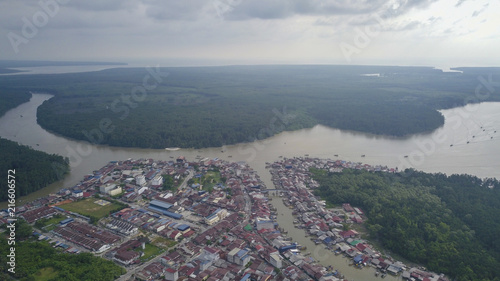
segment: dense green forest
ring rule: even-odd
[[[8,170],[15,170],[15,178],[16,196],[23,196],[40,189],[58,180],[62,179],[65,173],[69,172],[69,161],[61,156],[53,154],[48,154],[17,143],[12,141],[0,138],[0,155],[2,156],[0,162],[0,168],[3,178],[7,179],[7,176]],[[6,180],[0,181],[0,201],[4,201],[8,199],[7,189],[8,190],[7,180]]]
[[[6,88],[5,87],[1,89],[0,90],[0,116],[2,116],[9,110],[21,104],[29,101],[31,97],[31,94],[26,91],[16,89],[12,89]]]
[[[482,180],[474,176],[466,175],[456,175],[432,174],[410,170],[394,174],[369,172],[358,170],[345,170],[341,173],[329,173],[323,170],[312,169],[313,178],[319,182],[320,186],[315,192],[330,203],[339,204],[348,202],[363,209],[368,218],[366,225],[372,239],[377,240],[386,248],[414,262],[424,264],[431,270],[444,273],[458,280],[500,280],[500,182],[495,179]]]
[[[0,280],[11,280],[13,276],[17,280],[56,280],[67,281],[72,280],[76,281],[85,280],[101,281],[114,280],[121,275],[125,273],[125,270],[112,262],[102,258],[96,257],[89,253],[73,254],[63,253],[55,249],[46,242],[37,242],[29,238],[31,235],[31,227],[23,221],[19,219],[16,231],[16,260],[15,275],[7,271],[10,267],[7,263],[7,254],[10,253],[10,247],[4,237],[0,240]]]
[[[482,83],[477,77],[500,73],[500,69],[495,68],[464,70],[464,73],[446,73],[427,67],[353,66],[323,66],[319,65],[283,66],[270,66],[182,67],[176,68],[120,68],[95,72],[46,75],[21,75],[0,77],[0,86],[23,90],[51,92],[55,97],[45,102],[38,110],[38,121],[44,128],[72,138],[110,145],[154,148],[175,147],[213,147],[265,138],[286,130],[295,130],[321,124],[332,127],[384,135],[400,136],[431,131],[443,125],[445,118],[436,110],[464,105],[469,102],[500,101],[499,92],[488,93],[488,87],[482,87],[481,94],[476,98],[475,88]],[[380,77],[362,75],[379,73]]]
[[[0,138],[0,168],[4,179],[7,179],[8,170],[15,169],[16,171],[15,177],[16,183],[16,196],[23,196],[42,188],[49,184],[61,179],[63,175],[69,171],[69,165],[67,161],[60,156],[47,154],[19,144],[12,141]],[[27,91],[23,91],[12,89],[4,90],[0,91],[0,116],[2,116],[10,109],[30,100],[31,95]],[[7,194],[8,187],[7,180],[0,181],[0,201],[4,201],[8,199]]]

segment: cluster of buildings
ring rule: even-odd
[[[279,228],[276,211],[271,204],[266,187],[255,172],[246,164],[207,158],[189,163],[183,156],[171,161],[156,161],[149,159],[114,161],[88,175],[77,185],[19,207],[18,215],[24,217],[29,223],[61,213],[70,218],[60,222],[51,232],[53,236],[95,253],[104,253],[106,257],[125,267],[136,280],[207,281],[253,280],[262,281],[303,280],[337,281],[343,278],[331,269],[318,263],[305,252],[303,247],[294,242]],[[419,269],[408,269],[404,264],[385,259],[355,231],[343,229],[344,224],[362,223],[365,218],[362,210],[347,203],[338,209],[326,209],[325,202],[316,198],[311,190],[319,186],[308,174],[311,167],[337,172],[350,168],[394,172],[394,169],[357,163],[304,158],[286,159],[270,164],[272,179],[278,191],[286,193],[285,204],[294,209],[296,217],[296,227],[305,229],[315,242],[349,258],[358,266],[374,266],[385,272],[399,274],[408,279],[421,277],[436,280],[436,276]],[[89,219],[76,213],[67,212],[56,205],[98,195],[102,198],[116,199],[129,206],[101,219],[95,226],[84,221]],[[140,261],[146,246],[154,236],[178,242],[176,246],[145,263]],[[203,179],[207,173],[217,174],[221,181],[207,183]],[[163,186],[165,177],[172,177],[175,188]],[[198,179],[194,184],[191,178]]]
[[[385,167],[350,162],[298,157],[298,158],[285,159],[275,162],[270,166],[273,182],[287,196],[283,198],[285,205],[294,209],[293,213],[297,219],[295,223],[297,228],[303,228],[316,244],[324,244],[326,248],[332,250],[337,256],[341,254],[352,260],[352,264],[357,267],[372,266],[383,274],[401,275],[408,280],[412,278],[410,272],[423,271],[415,268],[409,268],[401,262],[382,257],[381,253],[375,250],[373,246],[360,238],[360,233],[354,230],[346,229],[345,225],[361,224],[365,218],[362,210],[347,203],[342,204],[342,208],[334,209],[325,209],[325,202],[314,196],[313,191],[319,184],[310,177],[310,168],[322,169],[331,172],[341,172],[344,168],[363,169],[370,171],[379,171],[392,172],[396,170]],[[448,280],[442,275],[428,272],[421,275],[432,280]],[[415,280],[425,280],[416,278]]]
[[[59,226],[51,232],[69,242],[70,242],[96,253],[101,253],[111,248],[116,243],[121,241],[121,237],[103,229],[84,223],[74,221],[68,222],[70,223],[61,222]]]
[[[42,237],[49,237],[97,254],[104,253],[105,257],[134,272],[133,277],[139,280],[186,280],[191,281],[214,280],[306,280],[310,278],[303,270],[288,262],[283,255],[288,252],[272,246],[272,241],[283,239],[284,245],[292,243],[285,241],[276,224],[270,217],[272,209],[263,191],[265,187],[257,174],[247,164],[226,162],[219,159],[205,159],[195,162],[188,162],[182,157],[173,161],[154,161],[149,159],[114,161],[88,175],[77,185],[23,206],[20,213],[32,224],[39,219],[61,214],[69,218],[62,221]],[[63,209],[65,203],[81,200],[98,194],[101,199],[121,201],[129,206],[100,220],[93,226],[86,217]],[[149,262],[137,272],[135,268],[143,263],[140,259],[148,242],[143,239],[143,234],[150,238],[159,236],[176,241],[177,245]],[[207,188],[201,184],[189,184],[189,177],[203,178],[209,172],[218,174],[221,180]],[[177,188],[168,190],[162,187],[163,176],[172,176]]]

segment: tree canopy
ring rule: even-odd
[[[0,169],[5,180],[0,181],[0,201],[4,201],[8,199],[8,183],[7,179],[9,170],[15,170],[15,174],[10,174],[14,176],[16,196],[23,196],[40,189],[62,178],[69,170],[69,161],[61,156],[53,154],[48,154],[17,143],[12,141],[0,138],[0,155],[2,156],[0,162]]]
[[[386,135],[401,136],[431,131],[444,124],[444,117],[436,110],[463,105],[471,99],[478,84],[478,71],[498,73],[497,69],[473,70],[471,74],[447,73],[424,67],[353,66],[248,66],[161,68],[160,72],[169,74],[158,83],[149,78],[150,86],[143,87],[144,78],[150,75],[146,68],[111,69],[96,72],[49,75],[10,76],[8,80],[0,76],[1,87],[27,91],[46,91],[56,96],[46,102],[38,109],[38,121],[44,128],[72,138],[116,146],[156,148],[175,147],[215,147],[266,138],[285,130],[295,130],[321,124],[336,128]],[[477,101],[499,101],[499,93],[490,93],[487,97]],[[380,77],[362,75],[367,73],[379,73]]]
[[[380,241],[384,247],[412,261],[426,265],[430,270],[442,272],[459,280],[500,280],[500,216],[500,183],[494,179],[484,180],[468,175],[457,175],[431,174],[409,170],[398,174],[377,173],[355,170],[345,170],[341,173],[328,173],[322,170],[312,170],[313,178],[320,183],[320,187],[316,190],[317,194],[333,204],[350,203],[363,209],[368,218],[366,225],[371,237]]]

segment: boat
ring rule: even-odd
[[[361,156],[361,157],[365,157],[367,155],[364,154],[362,155]]]
[[[176,151],[181,149],[178,147],[172,147],[170,148],[165,148],[165,150],[170,151]]]
[[[405,155],[404,158],[408,158],[408,155]]]
[[[333,155],[336,157],[338,157],[338,154]]]

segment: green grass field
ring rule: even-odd
[[[70,203],[59,206],[64,209],[70,211],[86,216],[92,216],[96,217],[100,219],[108,215],[111,211],[116,209],[120,207],[119,205],[112,203],[105,206],[101,206],[95,203],[93,203],[99,199],[93,198],[90,198]]]
[[[167,250],[170,248],[174,247],[177,243],[176,241],[172,240],[162,237],[156,237],[152,242],[152,244],[165,250]]]
[[[40,269],[37,273],[36,272],[33,276],[35,281],[42,281],[51,280],[57,277],[58,275],[58,271],[55,271],[54,268],[50,267]]]
[[[160,248],[151,244],[147,243],[144,250],[141,249],[143,248],[137,248],[136,251],[143,251],[144,253],[144,255],[140,258],[141,262],[145,262],[155,257],[163,252],[164,251]]]
[[[38,221],[36,225],[38,227],[43,228],[41,229],[48,232],[56,228],[59,222],[67,218],[67,217],[60,215],[49,219],[43,219]]]
[[[203,186],[203,190],[205,190],[211,192],[214,186],[222,181],[221,180],[220,172],[216,171],[210,171],[206,173],[200,178],[192,178],[190,182],[190,184],[200,184]]]

